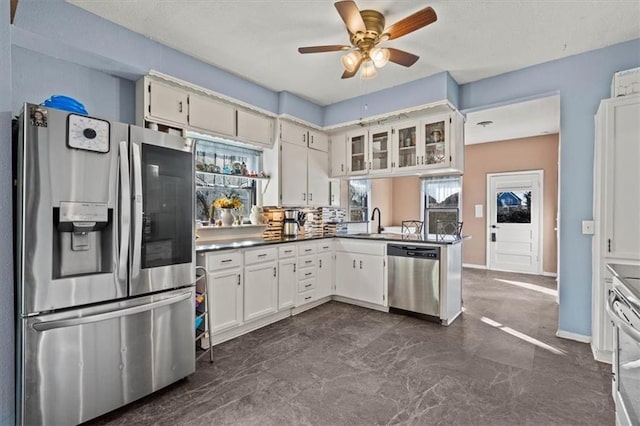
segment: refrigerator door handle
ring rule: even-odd
[[[134,208],[133,229],[132,266],[131,274],[133,279],[137,279],[140,274],[141,252],[143,208],[142,182],[141,161],[140,145],[137,143],[132,143],[133,175],[133,188],[134,192],[133,197]]]
[[[122,281],[127,279],[127,268],[129,241],[130,237],[131,217],[131,199],[129,161],[128,152],[128,141],[119,141],[120,167],[120,227],[121,225],[118,267],[118,279]]]
[[[41,322],[33,324],[33,328],[37,331],[43,331],[81,325],[113,319],[147,311],[172,304],[174,304],[192,297],[193,293],[191,292],[158,301],[123,309],[119,309],[107,312],[81,317]]]

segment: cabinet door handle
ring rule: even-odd
[[[354,258],[353,263],[353,267],[355,270],[356,266],[356,261]]]
[[[303,142],[306,143],[306,134],[303,134]]]
[[[306,201],[306,193],[303,193],[303,201]]]
[[[341,172],[344,172],[344,164],[341,164]]]
[[[322,268],[322,259],[319,259],[319,268]]]
[[[240,285],[241,283],[241,278],[240,274],[238,274],[237,285]]]
[[[309,201],[312,201],[312,193],[309,193]]]
[[[294,263],[293,266],[293,272],[296,272],[296,263]]]
[[[361,261],[363,260],[359,261],[360,267],[360,269],[363,269],[363,261]]]
[[[276,267],[273,267],[273,276],[276,277],[277,275],[277,271]]]
[[[311,144],[315,143],[314,142],[314,137],[315,136],[311,135]]]
[[[179,101],[179,112],[182,113],[183,111],[183,102],[181,101]]]

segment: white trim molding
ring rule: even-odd
[[[591,343],[592,339],[592,337],[591,336],[574,333],[561,330],[556,331],[556,336],[558,337],[583,343]]]
[[[487,268],[487,266],[486,265],[472,264],[463,263],[462,267],[463,266],[465,268],[479,269],[486,270]]]
[[[542,275],[548,277],[552,277],[557,278],[557,273],[551,272],[542,272]]]

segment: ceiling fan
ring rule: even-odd
[[[321,46],[301,47],[297,50],[302,54],[352,50],[341,58],[345,70],[342,76],[343,79],[354,77],[362,65],[361,78],[366,79],[373,78],[376,74],[376,68],[380,68],[390,61],[408,67],[412,65],[418,60],[419,56],[395,48],[379,47],[380,43],[398,38],[431,24],[437,20],[437,15],[431,7],[427,7],[399,21],[385,29],[385,19],[383,14],[374,10],[359,10],[354,1],[336,1],[335,6],[348,31],[351,45],[329,45]]]

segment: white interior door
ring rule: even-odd
[[[541,222],[542,186],[543,176],[542,171],[502,174],[489,174],[487,180],[487,204],[489,213],[487,217],[487,265],[489,269],[537,274],[541,274]]]

